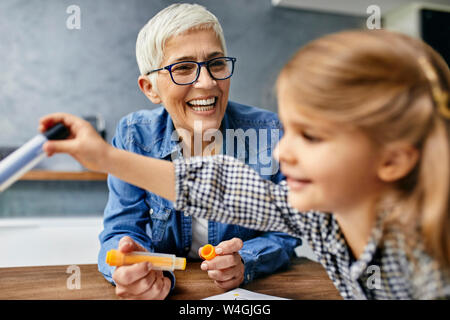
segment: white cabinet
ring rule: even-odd
[[[0,219],[0,267],[34,266],[49,265],[96,264],[98,252],[100,247],[98,236],[103,228],[102,221],[103,217],[93,217],[77,218],[71,217],[69,218],[22,218]]]

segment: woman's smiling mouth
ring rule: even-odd
[[[216,107],[217,97],[211,97],[207,98],[196,98],[191,100],[187,102],[187,104],[192,111],[197,114],[205,115],[209,115],[214,113]]]

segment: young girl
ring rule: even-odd
[[[450,71],[441,57],[421,41],[400,34],[379,30],[375,31],[349,31],[326,36],[312,42],[300,50],[282,70],[277,81],[280,117],[285,128],[285,134],[277,148],[278,161],[288,181],[278,185],[260,178],[258,174],[234,158],[223,156],[183,159],[171,163],[145,157],[115,149],[103,142],[86,122],[68,114],[54,114],[41,119],[41,131],[60,120],[70,127],[73,136],[69,141],[49,141],[44,147],[47,153],[68,152],[89,169],[111,173],[119,178],[156,193],[175,202],[175,208],[195,216],[262,230],[282,231],[307,240],[344,299],[433,299],[450,297],[450,218],[448,209],[450,168],[449,128],[450,110],[448,96],[450,85]]]

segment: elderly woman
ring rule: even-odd
[[[283,178],[272,161],[261,161],[264,156],[271,159],[272,146],[277,142],[280,126],[277,116],[270,112],[228,101],[230,82],[236,59],[227,55],[222,29],[216,17],[202,6],[186,4],[175,4],[166,8],[153,17],[142,29],[137,38],[136,51],[140,74],[138,84],[143,93],[154,103],[164,107],[135,112],[123,118],[120,122],[112,142],[115,147],[151,157],[169,160],[179,157],[200,156],[223,153],[242,159],[267,179],[278,182]],[[126,183],[110,175],[108,179],[109,197],[104,214],[104,229],[100,235],[101,246],[98,265],[107,280],[115,284],[117,296],[133,299],[164,299],[174,287],[175,279],[172,273],[153,270],[151,265],[144,263],[114,268],[105,263],[106,251],[116,248],[124,252],[135,251],[145,251],[169,253],[198,259],[198,251],[206,242],[215,245],[219,254],[212,260],[204,262],[201,267],[218,286],[225,289],[232,289],[257,277],[287,266],[299,240],[282,233],[268,232],[264,233],[234,225],[223,224],[187,216],[175,210],[172,203],[156,195]]]

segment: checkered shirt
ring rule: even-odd
[[[437,264],[425,251],[423,244],[417,244],[409,251],[403,233],[398,230],[382,225],[382,219],[378,219],[368,243],[359,259],[354,259],[334,215],[315,211],[301,213],[289,206],[287,198],[288,188],[285,182],[278,184],[263,179],[252,169],[233,157],[221,155],[212,157],[194,157],[174,161],[176,176],[176,197],[175,208],[190,215],[231,224],[238,224],[246,227],[263,231],[277,231],[284,232],[296,237],[301,237],[307,241],[344,299],[438,299],[450,297],[450,270],[441,270]],[[405,252],[412,252],[412,259]]]

